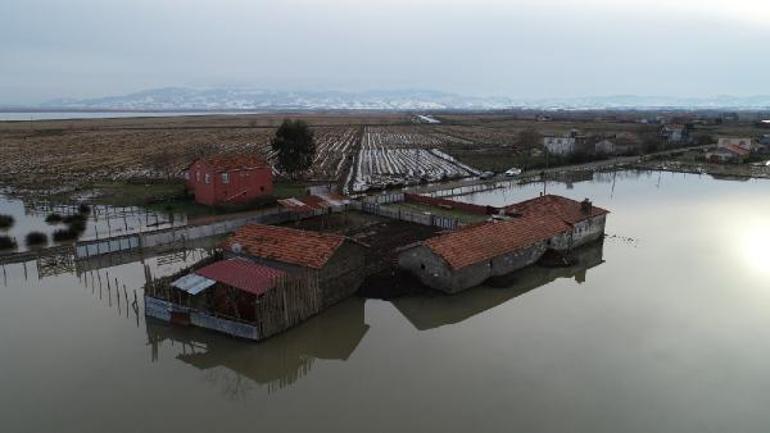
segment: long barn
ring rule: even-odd
[[[599,239],[603,236],[607,211],[594,206],[588,201],[580,202],[554,195],[547,195],[503,208],[503,219],[468,226],[459,230],[437,236],[405,248],[399,255],[399,266],[415,275],[427,286],[449,293],[455,293],[481,284],[490,277],[504,275],[535,263],[547,250],[566,251]]]

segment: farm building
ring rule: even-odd
[[[731,138],[725,137],[721,137],[718,139],[717,146],[719,148],[739,148],[751,152],[755,151],[757,147],[753,139],[748,137]]]
[[[567,266],[531,266],[511,275],[493,279],[488,284],[492,287],[505,287],[505,290],[469,290],[452,296],[434,297],[427,302],[418,297],[400,297],[391,301],[394,307],[417,329],[422,331],[462,322],[472,317],[496,307],[515,298],[561,278],[573,279],[580,284],[584,283],[590,270],[604,263],[603,256],[603,241],[599,240],[576,250],[570,256],[571,264]]]
[[[665,140],[669,144],[673,145],[686,144],[690,142],[690,128],[685,125],[677,124],[668,124],[661,127],[659,132],[661,138]]]
[[[613,136],[599,140],[595,143],[594,148],[595,153],[606,155],[625,155],[637,152],[641,146],[641,143],[637,135],[627,133],[620,133]]]
[[[720,163],[731,162],[742,162],[750,155],[750,151],[737,146],[731,146],[724,147],[718,147],[715,149],[706,153],[705,156],[706,160],[710,162]]]
[[[208,259],[174,276],[150,282],[145,288],[145,311],[147,315],[173,323],[197,326],[252,340],[261,340],[290,328],[356,292],[364,278],[365,246],[339,235],[317,233],[275,226],[252,224],[243,227],[223,243],[224,253],[213,259]]]
[[[577,139],[573,137],[543,137],[543,143],[544,147],[550,154],[555,155],[564,156],[569,155],[575,152],[577,147]]]
[[[491,277],[504,275],[535,263],[548,250],[567,251],[603,237],[607,211],[592,205],[589,201],[579,202],[558,196],[546,195],[541,197],[509,206],[502,210],[507,219],[471,225],[456,231],[440,235],[404,248],[399,255],[398,261],[401,268],[414,274],[427,286],[449,293],[454,293],[479,285]]]
[[[205,158],[197,160],[190,165],[185,173],[188,189],[194,193],[196,202],[210,206],[247,203],[258,198],[271,195],[273,191],[272,169],[269,164],[261,158],[254,156],[235,156],[231,157],[219,157]]]
[[[145,288],[145,314],[151,317],[176,324],[196,326],[251,340],[262,340],[295,326],[323,309],[323,301],[317,275],[306,273],[291,274],[275,267],[240,258],[221,260],[215,257],[214,261],[208,259],[181,273],[149,283]]]
[[[317,275],[322,293],[322,306],[329,306],[355,293],[365,277],[364,262],[366,247],[359,243],[342,235],[314,232],[270,225],[252,224],[238,229],[223,245],[226,257],[241,257],[294,274],[302,272]]]
[[[717,148],[706,153],[705,157],[707,161],[720,163],[729,162],[744,162],[751,154],[759,149],[759,147],[752,138],[729,138],[723,137],[718,139]]]

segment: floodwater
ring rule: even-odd
[[[143,284],[144,267],[141,261],[75,264],[76,272],[43,263],[6,266],[0,278],[0,432],[162,432],[301,431],[366,432],[673,432],[767,432],[770,426],[770,374],[766,373],[770,350],[770,181],[722,181],[698,175],[623,172],[595,175],[593,180],[570,184],[548,184],[548,191],[580,199],[587,197],[610,211],[605,242],[580,251],[578,265],[557,269],[530,268],[493,287],[482,287],[454,296],[405,297],[393,301],[350,299],[288,332],[257,345],[201,330],[175,327],[145,319],[124,302]],[[494,205],[537,196],[542,183],[464,196],[463,200]],[[203,247],[186,255],[179,252],[143,259],[155,275],[167,274],[206,253]],[[122,299],[116,303],[115,277]]]
[[[143,210],[136,207],[115,207],[98,205],[90,207],[85,229],[79,239],[83,240],[122,235],[144,231],[161,229],[186,224],[186,215],[165,213]],[[17,248],[10,252],[23,252],[30,249],[25,242],[26,235],[34,231],[44,233],[49,238],[47,243],[36,247],[53,246],[57,245],[52,236],[55,231],[67,229],[67,225],[63,223],[50,224],[46,222],[46,217],[53,212],[63,216],[78,214],[78,206],[52,206],[44,201],[37,204],[26,203],[19,199],[0,194],[0,214],[13,216],[14,223],[9,229],[0,229],[0,235],[8,236],[16,240]],[[9,252],[3,249],[0,254]]]

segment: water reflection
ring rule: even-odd
[[[579,284],[586,282],[588,270],[604,263],[603,256],[604,241],[599,241],[574,251],[571,257],[573,265],[565,267],[545,267],[538,265],[528,267],[504,277],[504,279],[496,281],[494,285],[499,287],[479,287],[450,296],[418,297],[407,297],[396,299],[392,303],[417,330],[426,330],[458,323],[496,307],[517,297],[561,278],[573,278]]]
[[[175,326],[148,318],[146,324],[148,342],[152,362],[159,362],[159,351],[165,345],[178,346],[176,359],[186,364],[207,372],[207,377],[217,384],[223,394],[234,399],[248,394],[254,384],[266,387],[269,393],[291,385],[309,374],[316,360],[348,360],[364,337],[370,327],[365,322],[364,299],[352,298],[333,307],[296,328],[257,344],[225,336],[199,328]],[[223,374],[223,369],[231,374]]]

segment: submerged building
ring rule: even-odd
[[[604,233],[607,210],[596,207],[589,201],[578,202],[561,196],[547,195],[503,208],[499,219],[465,227],[458,230],[440,235],[404,248],[397,257],[399,266],[415,275],[424,285],[449,293],[456,293],[481,284],[491,277],[504,275],[523,268],[537,262],[547,250],[566,251],[600,239]]]

